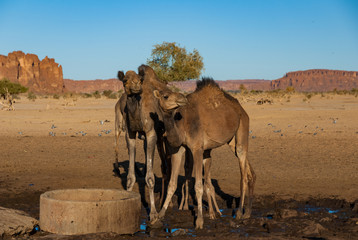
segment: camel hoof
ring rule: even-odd
[[[153,228],[162,228],[163,226],[163,224],[159,218],[157,218],[150,221],[150,227]]]
[[[159,219],[163,219],[165,215],[165,211],[162,209],[159,213]]]
[[[251,213],[250,212],[246,212],[243,216],[243,219],[249,219],[251,215]]]
[[[197,218],[196,223],[195,229],[203,229],[203,224],[204,222],[203,218]]]
[[[127,191],[132,191],[132,190],[134,186],[135,181],[134,181],[131,179],[127,179]]]
[[[209,219],[214,220],[216,219],[216,215],[214,213],[210,213],[209,215]]]
[[[250,215],[252,214],[248,213],[243,214],[243,213],[238,211],[236,214],[236,220],[242,220],[250,218]]]
[[[159,215],[155,210],[154,212],[150,212],[150,219],[151,223],[153,221],[155,221],[159,219]]]
[[[189,210],[189,208],[188,204],[186,204],[183,206],[183,210]]]

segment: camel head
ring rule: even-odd
[[[125,75],[124,74],[122,71],[118,71],[118,79],[123,82],[124,89],[126,94],[128,95],[139,94],[142,92],[142,80],[139,75],[138,75],[133,71],[127,71]]]
[[[188,102],[186,97],[182,94],[170,91],[171,90],[158,91],[160,90],[154,90],[153,93],[156,99],[157,98],[159,100],[159,104],[162,110],[166,112],[169,112],[187,104]]]
[[[151,78],[156,78],[156,75],[154,71],[150,66],[142,64],[142,65],[138,67],[138,76],[139,74],[142,78],[146,77]]]

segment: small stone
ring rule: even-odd
[[[298,216],[298,212],[296,210],[292,209],[281,209],[279,213],[280,217],[284,219],[287,218],[297,217]]]
[[[302,230],[302,233],[305,235],[320,235],[322,231],[326,230],[323,226],[318,223],[314,223],[313,221],[309,221],[313,223],[310,224]]]
[[[327,217],[323,218],[318,222],[330,222],[333,220],[331,218]]]
[[[179,229],[177,230],[172,233],[171,232],[171,236],[181,236],[186,235],[187,231],[188,230],[183,229]]]
[[[238,228],[240,225],[234,221],[232,220],[230,220],[229,225],[231,228]]]

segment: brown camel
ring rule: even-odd
[[[135,161],[135,143],[137,133],[145,135],[146,170],[146,183],[149,189],[150,203],[150,219],[156,219],[158,216],[155,205],[154,189],[155,179],[153,171],[153,164],[155,145],[157,145],[159,155],[162,161],[162,169],[163,179],[162,190],[166,179],[169,160],[169,158],[164,151],[163,137],[164,127],[162,115],[159,109],[158,101],[153,95],[153,90],[163,90],[167,89],[166,85],[158,80],[152,68],[143,65],[138,68],[139,75],[131,71],[124,76],[123,72],[118,72],[118,78],[124,83],[125,93],[117,103],[115,108],[116,114],[116,162],[118,162],[118,140],[121,130],[125,125],[126,133],[126,138],[130,161],[127,179],[127,190],[131,191],[136,180],[134,171]]]
[[[177,180],[184,147],[189,151],[193,158],[193,164],[195,180],[195,190],[198,203],[198,212],[196,222],[196,228],[203,229],[202,198],[203,190],[202,179],[203,163],[208,174],[207,180],[210,178],[210,166],[211,161],[210,154],[211,150],[228,143],[238,159],[241,172],[241,183],[240,204],[236,214],[236,219],[246,218],[250,217],[251,211],[253,194],[256,177],[252,168],[247,159],[249,127],[249,117],[237,100],[224,92],[218,86],[212,79],[204,79],[198,82],[196,91],[185,98],[183,95],[166,90],[153,91],[155,97],[159,99],[161,109],[164,117],[164,121],[166,132],[166,137],[170,145],[178,150],[172,156],[172,170],[166,199],[162,209],[159,214],[160,218],[164,217],[166,211],[177,186]],[[207,195],[214,193],[209,189],[212,188],[211,182],[205,180]],[[248,206],[243,213],[244,200],[247,191],[249,196]],[[209,165],[204,163],[204,159],[208,159],[206,161]]]
[[[142,91],[142,82],[139,76],[133,71],[127,71],[126,76],[122,71],[118,71],[118,79],[122,81],[125,92],[118,101],[115,106],[115,154],[116,152],[115,161],[115,170],[118,170],[119,138],[122,131],[126,131],[126,126],[130,127],[132,131],[136,131],[139,119],[136,115],[136,108],[138,100]],[[134,187],[127,180],[127,190],[131,191],[132,189],[128,189],[128,186]],[[128,171],[134,174],[134,166],[130,166],[130,171]],[[128,109],[130,109],[129,113],[127,118]],[[130,123],[126,124],[127,120]]]

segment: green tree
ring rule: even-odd
[[[174,81],[185,81],[191,79],[198,79],[201,74],[203,67],[203,59],[195,48],[192,53],[186,51],[185,47],[181,47],[175,43],[164,42],[161,44],[154,45],[154,49],[153,49],[151,54],[151,58],[147,60],[147,64],[153,68],[157,75],[161,80],[169,82]]]
[[[6,98],[7,93],[11,95],[16,94],[23,93],[28,91],[28,88],[25,87],[17,83],[13,83],[8,80],[9,79],[3,78],[4,79],[0,80],[0,96],[4,98]]]

